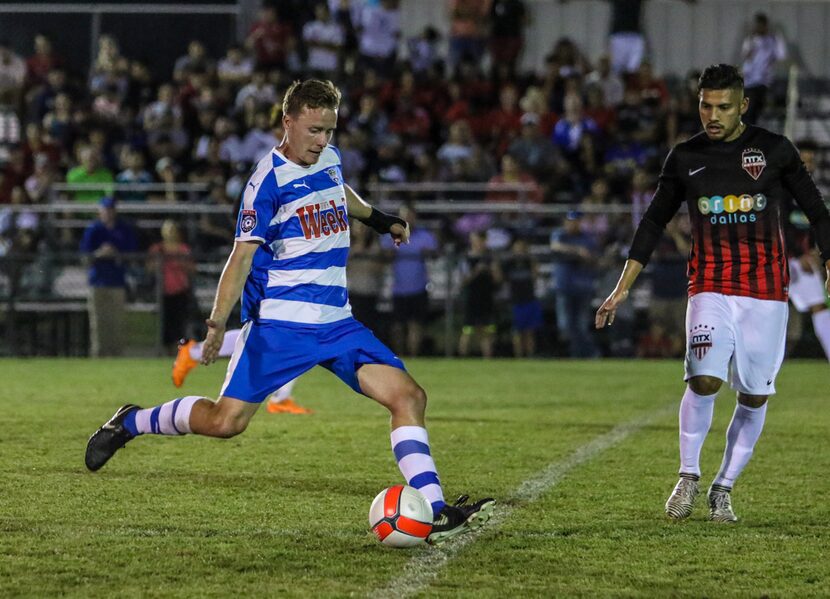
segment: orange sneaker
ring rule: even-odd
[[[198,343],[194,340],[190,340],[179,344],[178,353],[173,365],[172,376],[173,383],[175,387],[181,387],[188,373],[200,363],[190,356],[190,349]]]
[[[290,397],[280,401],[269,400],[267,404],[267,409],[268,413],[312,414],[313,410],[301,406],[294,402]]]

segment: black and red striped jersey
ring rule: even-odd
[[[803,164],[793,144],[785,137],[755,126],[748,126],[738,138],[730,142],[711,141],[703,132],[675,146],[665,161],[656,192],[638,228],[629,256],[645,265],[664,227],[684,202],[688,205],[692,237],[692,244],[688,260],[689,296],[706,291],[772,300],[786,301],[789,281],[784,225],[787,207],[793,198],[816,228],[818,240],[826,259],[830,257],[830,215],[815,184]]]

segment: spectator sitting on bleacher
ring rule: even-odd
[[[80,202],[96,202],[106,195],[111,195],[114,178],[112,172],[101,165],[101,157],[94,147],[90,145],[85,145],[79,151],[80,164],[68,171],[66,178],[68,184],[86,184],[101,183],[100,187],[70,192],[70,197],[74,200]]]
[[[294,46],[294,35],[291,27],[281,21],[274,6],[265,4],[260,11],[259,18],[254,24],[245,42],[247,48],[254,53],[257,69],[284,69],[287,63],[288,55]]]
[[[247,82],[250,78],[253,72],[254,66],[254,62],[252,58],[246,56],[244,48],[239,44],[231,44],[228,49],[225,56],[218,62],[217,71],[217,75],[220,82],[229,84],[235,88]]]
[[[341,50],[345,43],[345,32],[341,24],[333,18],[327,4],[318,1],[314,9],[315,19],[303,25],[302,36],[308,50],[307,68],[314,73],[318,73],[324,77],[329,77],[337,73],[340,67],[340,58]]]
[[[27,77],[27,87],[33,87],[45,83],[48,72],[55,67],[60,66],[63,62],[60,57],[53,49],[51,39],[42,33],[37,33],[34,39],[34,54],[26,59]]]
[[[26,64],[22,57],[16,54],[10,46],[7,40],[0,40],[0,104],[4,104],[17,105],[22,97],[22,93],[25,82],[26,74]]]
[[[144,184],[153,182],[153,176],[145,169],[145,159],[143,153],[136,149],[125,147],[122,152],[123,160],[125,167],[116,177],[116,182],[120,184]],[[119,191],[117,194],[118,199],[125,201],[144,201],[148,198],[146,192],[140,191],[132,190],[130,191]]]

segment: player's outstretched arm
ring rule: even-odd
[[[227,319],[241,294],[250,269],[254,254],[259,247],[259,243],[255,241],[236,241],[221,275],[217,289],[213,307],[210,316],[206,321],[208,329],[203,345],[201,363],[207,365],[213,363],[218,356],[224,337]]]
[[[348,185],[344,185],[345,190],[348,213],[376,231],[380,234],[389,233],[397,246],[403,243],[409,243],[410,233],[409,223],[399,217],[384,213],[368,204]]]
[[[620,304],[628,298],[630,288],[643,268],[643,264],[633,259],[628,259],[618,282],[615,288],[598,309],[595,319],[595,327],[598,329],[612,325],[615,318],[616,311]]]

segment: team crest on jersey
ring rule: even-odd
[[[341,185],[341,180],[338,171],[337,167],[331,167],[325,171],[326,173],[336,185]]]
[[[712,346],[712,330],[706,325],[697,325],[689,331],[690,349],[698,360],[702,360],[703,358]]]
[[[765,155],[759,149],[753,148],[746,148],[742,153],[742,167],[754,180],[758,180],[762,173],[766,165]]]
[[[254,229],[256,225],[257,219],[255,210],[251,210],[243,209],[241,212],[241,217],[240,228],[243,233],[248,233]]]

